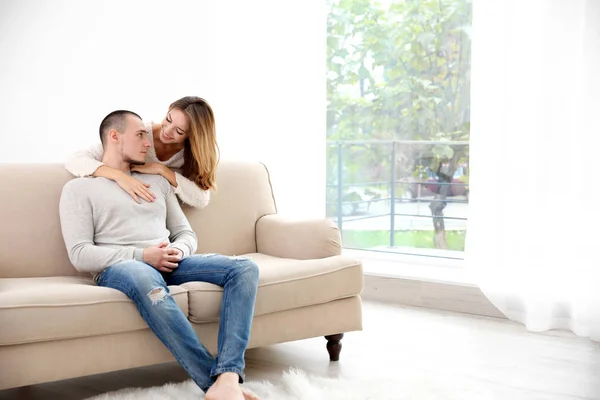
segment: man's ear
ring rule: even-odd
[[[120,138],[119,136],[119,132],[116,129],[112,128],[114,129],[110,129],[107,135],[109,141],[115,142],[119,142]]]

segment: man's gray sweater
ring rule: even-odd
[[[108,267],[120,261],[133,260],[142,261],[143,249],[164,242],[170,242],[169,247],[181,249],[184,257],[195,253],[197,246],[197,238],[179,205],[172,187],[167,180],[160,176],[133,172],[131,176],[151,185],[150,189],[156,196],[154,203],[140,199],[141,204],[136,203],[116,182],[105,178],[97,177],[76,178],[68,182],[63,188],[59,206],[62,233],[67,248],[70,261],[78,271],[90,272],[94,277]]]

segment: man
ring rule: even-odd
[[[119,290],[135,302],[144,320],[203,391],[207,400],[236,400],[256,398],[241,390],[240,384],[244,378],[244,355],[249,337],[258,282],[258,267],[251,260],[239,257],[229,257],[216,254],[196,255],[197,238],[179,205],[171,185],[161,176],[130,172],[130,166],[144,164],[147,152],[151,145],[140,117],[133,112],[121,110],[106,115],[100,126],[100,136],[104,147],[103,164],[122,171],[152,186],[156,197],[155,201],[137,203],[113,181],[105,178],[86,177],[72,180],[64,186],[60,201],[61,228],[70,259],[77,270],[91,273],[98,285]],[[199,341],[190,323],[170,295],[167,285],[179,285],[191,281],[205,281],[224,287],[218,342],[218,354],[216,360]]]

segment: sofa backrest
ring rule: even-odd
[[[74,275],[90,276],[76,271],[69,261],[62,236],[58,208],[62,187],[72,176],[66,172],[62,164],[0,164],[0,278],[34,277]],[[256,251],[255,225],[257,220],[264,215],[276,213],[276,209],[268,172],[262,163],[223,161],[219,164],[216,177],[217,191],[212,193],[210,205],[201,210],[184,205],[183,209],[198,237],[198,253],[209,252],[237,255]]]

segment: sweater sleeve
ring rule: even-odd
[[[173,247],[182,251],[184,257],[190,256],[196,252],[197,248],[197,236],[191,227],[176,198],[169,185],[169,191],[167,195],[166,205],[167,211],[166,224],[170,234],[169,239],[171,243],[167,247]]]
[[[207,206],[210,200],[210,190],[204,190],[199,187],[192,181],[188,179],[179,173],[175,171],[177,186],[174,190],[175,194],[185,203],[191,206],[202,209]]]
[[[70,181],[63,187],[59,205],[59,211],[62,234],[68,253],[69,258],[74,267],[81,272],[99,273],[108,267],[120,261],[134,260],[143,261],[143,249],[132,246],[123,247],[118,249],[98,246],[94,244],[94,226],[91,202],[73,186],[75,181]]]
[[[152,140],[152,131],[153,121],[147,121],[143,123],[145,124],[144,125],[146,130],[150,140],[151,138]]]
[[[66,161],[65,166],[68,172],[77,177],[91,176],[99,167],[105,165],[101,161],[103,157],[104,151],[101,143],[99,143],[87,149],[78,151],[72,154]]]

